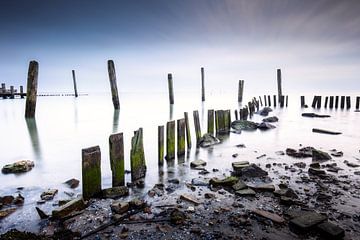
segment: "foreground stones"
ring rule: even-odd
[[[208,134],[204,134],[199,140],[199,146],[204,148],[209,147],[213,145],[221,143],[220,142],[220,140],[212,135],[207,133]]]
[[[56,189],[48,189],[48,190],[42,193],[40,197],[41,197],[42,200],[47,201],[52,200],[54,197],[58,192],[58,190]]]
[[[264,170],[260,168],[260,167],[255,164],[251,164],[251,165],[241,168],[237,170],[236,171],[234,167],[234,171],[235,170],[233,173],[234,175],[239,176],[246,178],[254,178],[258,177],[258,178],[267,176],[269,174]]]
[[[267,218],[273,221],[273,222],[281,224],[285,222],[285,220],[283,218],[276,214],[272,213],[259,209],[257,209],[253,210],[254,213],[265,218]]]
[[[304,117],[317,118],[328,118],[331,116],[329,115],[321,115],[314,113],[302,113],[303,118]]]
[[[34,162],[29,160],[23,160],[10,164],[5,165],[2,169],[2,173],[7,174],[14,173],[14,174],[18,173],[22,173],[30,171],[34,166]]]
[[[330,160],[332,159],[330,155],[327,153],[320,150],[316,149],[312,147],[305,147],[298,150],[298,151],[294,149],[288,148],[286,149],[286,153],[289,157],[290,156],[297,158],[306,158],[311,157],[313,161],[317,162],[321,162],[325,161]]]
[[[65,217],[75,211],[79,211],[85,209],[86,207],[86,205],[84,201],[81,197],[74,199],[62,206],[52,211],[52,217],[60,219]]]
[[[129,191],[128,187],[124,186],[118,186],[120,187],[116,187],[104,189],[102,191],[102,197],[105,198],[110,198],[114,199],[129,195]]]
[[[296,232],[298,231],[303,232],[310,230],[310,229],[319,224],[327,220],[327,217],[318,213],[314,212],[304,212],[302,215],[295,218],[291,220],[289,224],[290,228]]]
[[[199,160],[195,160],[190,163],[190,165],[192,168],[203,167],[201,166],[206,166],[206,162],[204,160],[198,159]]]

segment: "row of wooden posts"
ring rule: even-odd
[[[349,96],[325,96],[324,108],[328,108],[333,109],[333,108],[338,109],[339,107],[342,109],[347,108],[345,109],[350,109],[351,107],[351,97]],[[311,107],[320,109],[322,105],[322,96],[314,96]],[[305,95],[300,97],[301,103],[301,107],[306,107],[305,99]],[[356,98],[356,109],[359,110],[360,104],[360,98],[358,95]]]
[[[18,90],[13,87],[15,86],[10,86],[10,89],[7,90],[6,88],[6,84],[2,82],[0,92],[0,97],[2,97],[4,99],[8,98],[13,99],[16,97],[14,96],[21,96],[19,97],[24,98],[25,95],[26,97],[26,93],[23,92],[23,86],[20,86],[19,88],[19,92],[16,91]]]

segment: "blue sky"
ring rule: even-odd
[[[249,1],[235,0],[216,1],[208,0],[166,0],[91,1],[1,0],[0,5],[0,82],[5,82],[9,85],[25,85],[28,63],[32,58],[40,63],[39,84],[39,91],[72,91],[71,69],[76,69],[79,91],[109,91],[106,60],[111,59],[115,61],[120,91],[146,90],[167,91],[166,78],[168,72],[173,72],[176,89],[187,90],[199,86],[200,67],[205,67],[208,90],[217,89],[220,84],[227,90],[231,90],[239,80],[244,78],[249,89],[275,89],[276,68],[283,68],[284,85],[288,90],[316,92],[320,90],[358,90],[360,71],[360,1],[352,1],[320,0],[316,1],[260,0]]]

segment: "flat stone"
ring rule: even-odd
[[[317,118],[327,118],[331,116],[329,115],[321,115],[314,113],[302,113],[303,118],[304,117]]]
[[[268,116],[269,113],[273,111],[270,107],[264,107],[264,108],[258,111],[259,112],[256,112],[262,116]]]
[[[23,160],[10,164],[5,165],[2,169],[2,173],[6,174],[13,173],[22,173],[30,171],[34,166],[34,162],[29,160]]]
[[[64,183],[67,185],[71,188],[73,189],[78,187],[79,185],[80,180],[79,182],[79,180],[72,178],[74,179],[70,179]]]
[[[210,134],[207,133],[203,135],[199,140],[199,146],[204,148],[209,147],[213,145],[219,144],[221,141],[217,138]]]
[[[111,208],[112,212],[116,213],[117,214],[121,214],[126,213],[129,209],[129,203],[120,201],[115,201],[111,204]]]
[[[8,216],[16,211],[16,208],[7,208],[9,209],[1,210],[0,211],[0,220]]]
[[[117,187],[110,188],[104,189],[102,191],[102,197],[105,198],[111,198],[113,199],[118,198],[129,195],[129,191],[128,187],[124,186],[119,186]]]
[[[311,166],[308,170],[309,173],[315,175],[326,175],[326,172],[323,170],[315,168],[311,168]]]
[[[298,197],[298,196],[293,189],[289,188],[284,188],[274,191],[274,193],[275,195],[280,197],[282,196],[290,198],[297,199]]]
[[[199,206],[200,202],[198,200],[191,196],[187,194],[182,194],[181,196],[180,194],[180,199],[191,203],[197,206],[198,204]]]
[[[270,117],[268,117],[263,119],[262,121],[265,122],[278,122],[279,121],[278,117],[274,116]]]
[[[237,161],[239,162],[234,162],[233,161],[232,166],[234,170],[234,171],[238,171],[245,167],[248,167],[249,166],[249,162],[247,161]]]
[[[330,155],[328,153],[315,149],[313,149],[312,152],[312,160],[314,161],[318,161],[320,162],[330,160],[332,159]]]
[[[355,163],[350,162],[346,160],[343,162],[349,167],[355,168],[360,167],[360,165]]]
[[[249,188],[245,189],[244,189],[236,191],[235,194],[242,196],[255,196],[256,194],[257,193],[253,190]]]
[[[325,238],[330,239],[342,239],[345,235],[344,229],[330,222],[325,222],[318,225],[317,228],[322,236]]]
[[[59,218],[57,219],[63,218],[68,215],[75,211],[79,211],[85,209],[86,207],[84,200],[81,198],[78,198],[74,199],[62,206],[52,211],[52,216],[55,218]]]
[[[258,128],[262,130],[264,130],[273,129],[277,127],[267,122],[263,122],[259,124],[258,123]]]
[[[289,156],[291,156],[297,158],[303,158],[312,157],[312,150],[315,148],[309,147],[304,147],[306,148],[302,148],[297,151],[297,150],[291,148],[287,148],[286,150],[286,154]]]
[[[274,192],[275,190],[275,186],[272,184],[268,184],[264,183],[264,184],[251,185],[247,185],[254,190],[259,191],[263,191]]]
[[[35,208],[41,220],[42,219],[47,219],[49,217],[44,211],[43,212],[40,208],[36,207]]]
[[[247,185],[241,180],[240,180],[232,186],[233,190],[236,191],[241,190],[247,188]]]
[[[297,231],[307,231],[312,228],[321,223],[327,220],[327,217],[318,213],[314,212],[308,212],[291,220],[290,221],[289,226],[290,224],[290,229]]]
[[[256,130],[258,128],[258,124],[254,122],[245,120],[236,120],[231,123],[231,128],[234,128],[232,129],[240,131],[242,130],[247,131]]]
[[[238,182],[238,178],[233,176],[229,176],[231,177],[227,177],[223,179],[219,179],[215,177],[215,178],[210,179],[210,184],[214,186],[232,186],[236,183]]]
[[[48,189],[47,191],[43,192],[40,196],[41,199],[47,201],[52,200],[54,197],[58,192],[58,190],[56,189]]]
[[[235,174],[240,176],[248,178],[263,177],[268,175],[268,173],[255,164],[252,164],[248,166],[240,169],[239,171],[235,171]]]
[[[256,209],[252,211],[254,212],[254,213],[265,218],[272,220],[273,222],[281,224],[285,222],[285,220],[281,217],[278,215],[277,214],[268,212],[263,210],[257,209]]]
[[[0,197],[0,203],[4,205],[9,205],[13,203],[14,199],[14,197],[10,195],[8,195],[6,196]]]
[[[209,180],[207,179],[203,179],[196,178],[192,179],[192,180],[191,184],[195,186],[208,186],[209,184]]]
[[[197,160],[195,160],[190,163],[190,166],[193,168],[201,167],[202,166],[206,166],[207,163],[203,160],[199,159]]]

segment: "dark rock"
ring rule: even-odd
[[[204,166],[206,165],[206,162],[200,159],[196,160],[195,160],[190,163],[190,166],[193,168]]]
[[[204,136],[199,139],[199,146],[204,147],[204,148],[207,147],[217,144],[221,143],[220,142],[220,140],[212,135],[207,133],[203,135]]]
[[[249,166],[249,162],[247,161],[237,161],[239,162],[234,162],[233,161],[232,166],[234,170],[235,171],[240,171],[242,168],[247,167]]]
[[[235,129],[236,130],[243,130],[247,131],[252,130],[256,130],[258,128],[258,124],[255,123],[255,122],[244,120],[236,120],[231,123],[231,128]]]
[[[314,113],[303,113],[302,116],[304,117],[319,118],[327,118],[331,116],[329,115],[321,115]]]
[[[302,162],[296,162],[298,163],[294,163],[294,167],[295,166],[299,168],[305,168],[306,167],[306,163]]]
[[[175,224],[177,225],[182,224],[186,221],[187,217],[186,214],[178,209],[175,208],[170,214],[170,219],[171,223]]]
[[[360,167],[360,165],[358,164],[352,163],[346,160],[343,162],[349,167],[355,168]]]
[[[315,149],[313,149],[312,152],[312,160],[314,161],[318,161],[320,162],[330,160],[332,159],[330,155],[328,153]]]
[[[343,152],[341,151],[339,151],[333,150],[331,153],[332,156],[337,157],[342,157],[343,156]]]
[[[14,199],[14,197],[10,195],[6,196],[0,197],[0,203],[2,203],[4,205],[9,205],[13,203]]]
[[[233,156],[231,157],[236,158],[238,155],[238,153],[236,153],[231,155]]]
[[[50,217],[40,209],[41,208],[35,207],[36,210],[41,220],[42,219],[46,219]]]
[[[25,200],[23,196],[21,194],[17,194],[19,195],[14,199],[13,203],[16,205],[23,205],[24,204],[24,200]]]
[[[52,217],[56,218],[58,219],[63,218],[68,215],[75,211],[80,211],[86,208],[86,206],[84,200],[81,198],[77,198],[75,199],[74,199],[62,206],[52,211]]]
[[[40,197],[42,198],[40,199],[47,201],[52,200],[57,193],[59,191],[56,189],[48,189],[48,190],[42,193]]]
[[[129,209],[129,203],[121,201],[115,201],[111,204],[111,208],[112,212],[116,213],[117,214],[121,214],[126,213]]]
[[[241,196],[255,196],[256,194],[257,193],[253,190],[249,188],[245,189],[244,189],[236,191],[235,194]]]
[[[168,182],[174,184],[179,184],[180,182],[180,180],[176,178],[174,179],[169,179]]]
[[[275,186],[273,184],[264,183],[260,184],[252,185],[247,185],[254,190],[259,191],[263,191],[274,192],[275,190]]]
[[[312,132],[325,134],[334,135],[339,135],[343,133],[339,132],[336,132],[322,129],[318,129],[314,128],[313,127]]]
[[[265,107],[256,113],[260,114],[258,115],[264,116],[268,116],[269,112],[272,112],[272,109],[269,107]]]
[[[209,174],[210,172],[205,169],[200,171],[199,170],[198,174],[203,175]]]
[[[277,127],[267,122],[263,122],[259,124],[258,123],[258,128],[262,130],[264,130],[273,129]]]
[[[237,183],[239,179],[237,177],[231,176],[229,177],[227,177],[223,179],[219,179],[215,177],[215,178],[210,179],[210,185],[215,186],[215,187],[218,186],[232,186],[236,183]]]
[[[206,199],[214,199],[215,198],[215,194],[211,193],[205,193],[204,196]]]
[[[241,148],[246,148],[245,144],[240,144],[236,145],[236,147]]]
[[[261,121],[266,122],[278,122],[279,119],[275,116],[273,116],[271,117],[265,118]]]
[[[308,171],[310,174],[317,175],[326,175],[326,172],[323,170],[315,168],[311,168],[311,166]]]
[[[104,189],[102,191],[102,197],[105,198],[111,198],[113,199],[118,198],[129,195],[129,191],[128,187],[124,186],[119,186],[117,187],[110,188]]]
[[[5,165],[2,169],[2,173],[6,174],[13,173],[22,173],[30,171],[34,166],[34,162],[29,160],[23,160],[10,164]]]
[[[276,195],[281,197],[282,196],[289,198],[296,199],[298,198],[298,196],[293,189],[289,188],[284,188],[277,190],[273,193]]]
[[[302,148],[297,151],[294,149],[288,148],[286,149],[286,153],[289,157],[290,156],[297,158],[303,158],[312,157],[312,150],[315,148],[309,147],[304,147],[306,148]]]
[[[146,206],[146,202],[143,199],[135,198],[133,199],[129,202],[129,205],[130,209],[141,209],[145,207]]]
[[[319,169],[320,167],[320,163],[318,162],[313,162],[315,163],[310,163],[310,167],[313,168]]]
[[[290,230],[297,232],[298,231],[305,232],[319,224],[327,220],[327,217],[318,213],[314,212],[308,212],[291,220],[290,219],[289,227],[290,225]]]
[[[65,182],[65,184],[69,186],[69,187],[73,189],[78,187],[79,185],[79,180],[72,178],[74,179],[71,179]]]
[[[327,239],[342,239],[345,235],[344,229],[330,222],[325,222],[318,225],[317,228],[322,236]]]
[[[17,208],[6,208],[8,209],[0,210],[0,220],[8,216],[17,210],[15,209]]]
[[[241,180],[240,180],[232,186],[233,190],[236,191],[241,190],[247,188],[247,185]]]
[[[240,169],[240,170],[235,172],[235,174],[243,177],[248,178],[263,177],[268,175],[269,174],[258,166],[254,164],[252,164],[248,166]]]
[[[196,178],[192,179],[192,180],[191,184],[195,186],[208,186],[209,184],[209,180],[202,179]]]

